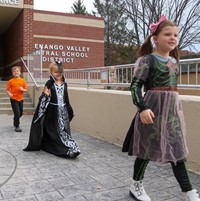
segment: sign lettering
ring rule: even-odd
[[[62,45],[42,44],[35,44],[35,49],[42,49],[42,52],[43,62],[47,62],[60,61],[64,63],[73,63],[79,58],[83,59],[87,59],[89,57],[90,47],[80,46],[73,46],[65,45],[67,46]],[[40,51],[36,51],[36,55],[40,55]]]
[[[20,4],[19,3],[19,0],[0,0],[0,3],[3,4],[16,5]]]

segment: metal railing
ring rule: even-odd
[[[122,65],[102,67],[93,68],[75,69],[67,69],[64,71],[65,77],[66,78],[68,83],[72,84],[76,84],[87,85],[87,87],[89,87],[93,85],[98,85],[109,86],[115,88],[127,86],[130,86],[131,80],[132,82],[133,72],[135,64],[129,64],[127,65]],[[200,70],[200,58],[197,58],[193,59],[188,59],[180,60],[179,65],[179,70],[180,72],[178,82],[178,86],[181,88],[200,88],[200,82],[199,78]]]
[[[123,86],[129,86],[132,79],[134,64],[129,64],[127,65],[120,65],[114,66],[100,67],[90,68],[76,69],[68,70],[70,69],[65,69],[64,71],[64,75],[67,80],[68,83],[72,84],[76,84],[87,85],[87,87],[89,87],[93,85],[106,86],[116,86],[114,87]]]
[[[23,59],[22,57],[21,60],[26,69],[27,69],[28,75],[31,79],[32,80],[36,87],[37,89],[39,87],[34,78],[32,74],[26,64],[24,60]],[[29,78],[28,81],[29,82],[30,82]]]
[[[83,85],[88,87],[99,87],[106,88],[110,87],[116,89],[119,87],[126,87],[130,86],[131,80],[132,82],[133,72],[135,64],[129,64],[125,65],[121,65],[101,67],[88,68],[72,69],[64,69],[64,75],[66,79],[69,84]],[[199,78],[200,70],[200,58],[193,59],[188,59],[180,60],[179,65],[179,70],[180,72],[178,82],[178,86],[183,88],[200,88],[200,82]],[[47,73],[46,69],[42,69],[42,65],[38,68],[39,67],[34,68],[34,65],[31,69],[28,62],[28,67],[31,75],[33,75],[34,79],[38,83],[44,83],[49,77],[48,73]],[[30,59],[29,62],[33,62]]]
[[[27,56],[27,63],[25,63],[24,58],[21,58],[21,60],[28,73],[27,82],[30,83],[34,83],[37,89],[39,87],[38,83],[42,83],[43,81],[43,74],[42,69],[43,71],[42,53],[42,49],[35,49],[34,51],[30,52]]]
[[[180,60],[179,65],[179,71],[180,69],[179,76],[179,87],[181,87],[200,88],[200,82],[199,78],[200,70],[200,58],[195,58],[191,59],[186,59]]]

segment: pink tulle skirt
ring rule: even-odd
[[[136,115],[134,128],[134,132],[133,155],[134,155],[140,158],[147,159],[154,161],[163,162],[168,162],[170,161],[175,163],[178,161],[186,159],[188,153],[188,149],[186,143],[186,131],[184,117],[181,103],[178,92],[174,91],[168,91],[148,90],[144,98],[144,99],[148,106],[153,112],[155,116],[154,120],[154,124],[147,125],[142,123],[140,119],[139,113]]]

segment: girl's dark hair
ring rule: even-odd
[[[177,24],[173,22],[167,20],[167,21],[162,22],[158,27],[155,32],[151,35],[147,36],[144,42],[140,48],[139,49],[137,53],[138,56],[140,57],[147,54],[151,54],[153,51],[153,46],[151,41],[151,37],[153,36],[157,36],[161,31],[164,27],[171,26],[177,26]],[[173,57],[178,61],[179,61],[180,57],[178,47],[177,47],[171,51],[169,55]]]

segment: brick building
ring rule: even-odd
[[[37,49],[42,48],[43,62],[43,68],[47,67],[51,61],[61,60],[64,64],[65,68],[72,68],[70,69],[104,66],[104,19],[92,16],[87,16],[54,12],[34,10],[34,0],[0,0],[0,69],[0,77],[8,77],[10,74],[10,68],[15,65],[23,65],[20,58],[24,58],[26,60],[28,54]]]

